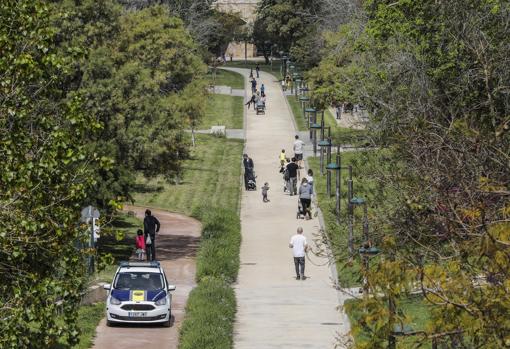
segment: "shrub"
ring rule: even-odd
[[[219,349],[226,349],[232,347],[232,336],[236,310],[236,301],[234,291],[226,281],[213,277],[203,277],[196,288],[191,292],[186,309],[186,318],[181,328],[180,337],[179,349],[194,349],[198,348]]]
[[[237,279],[239,267],[239,257],[241,237],[240,232],[241,228],[240,221],[237,211],[223,208],[212,208],[203,206],[193,211],[193,216],[202,221],[202,239],[197,259],[197,281],[198,285],[190,294],[186,308],[186,316],[180,331],[180,338],[179,349],[193,349],[197,348],[220,349],[227,349],[233,346],[233,326],[235,318],[236,308],[235,293],[230,284]]]

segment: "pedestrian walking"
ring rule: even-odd
[[[336,119],[340,120],[341,119],[342,109],[341,104],[337,104],[335,110],[336,108]]]
[[[253,79],[253,68],[250,68],[250,76],[249,74],[250,79]]]
[[[256,99],[257,97],[255,93],[253,93],[250,99],[245,105],[249,106],[248,107],[249,110],[252,103],[255,107]]]
[[[257,83],[256,79],[252,78],[251,82],[252,92],[252,93],[256,93],[257,89],[256,86],[257,88]]]
[[[310,210],[311,203],[312,189],[308,182],[307,178],[303,178],[302,181],[301,185],[299,189],[299,199],[306,219],[310,219],[312,218],[311,213],[311,208]]]
[[[262,192],[263,202],[265,203],[271,201],[268,198],[268,190],[270,189],[268,183],[266,182],[262,188]]]
[[[288,173],[288,179],[289,177],[288,186],[288,190],[291,196],[296,195],[297,193],[297,183],[299,175],[299,167],[296,162],[296,158],[292,158],[291,162],[287,165],[286,170]]]
[[[313,171],[312,169],[308,169],[307,175],[306,180],[307,178],[308,184],[310,185],[312,192],[312,196],[314,193],[314,184]]]
[[[259,74],[260,68],[258,62],[256,65],[256,72],[257,78],[259,78]]]
[[[252,159],[246,154],[244,154],[243,157],[244,172],[245,190],[249,190],[248,183],[248,181],[254,177],[253,173],[254,169],[254,164]]]
[[[139,261],[141,261],[145,260],[145,251],[146,247],[144,234],[142,229],[138,229],[136,238],[135,239],[136,254]]]
[[[262,96],[265,97],[265,85],[263,84],[261,84],[260,91]]]
[[[300,140],[298,135],[295,136],[295,141],[293,147],[294,152],[294,156],[298,162],[299,168],[303,168],[303,152],[304,142],[301,140]]]
[[[306,238],[303,234],[303,228],[298,226],[297,230],[297,234],[293,235],[290,240],[289,244],[289,248],[292,248],[295,269],[296,275],[296,280],[306,280],[305,271],[305,254],[308,250],[308,246]]]
[[[146,247],[147,256],[147,260],[152,261],[156,260],[156,234],[160,229],[160,223],[157,218],[153,216],[151,210],[147,209],[145,212],[144,225],[144,232]]]

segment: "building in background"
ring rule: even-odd
[[[257,7],[260,0],[218,0],[213,4],[219,11],[229,13],[239,13],[245,23],[246,29],[249,32],[253,26],[257,13]],[[236,59],[240,59],[256,57],[257,50],[254,44],[247,42],[231,42],[226,51],[227,60],[231,55]]]

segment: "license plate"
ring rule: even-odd
[[[128,317],[146,317],[147,315],[147,313],[145,312],[128,312]]]

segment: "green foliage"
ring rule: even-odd
[[[66,91],[61,88],[69,72],[65,68],[70,64],[56,51],[54,31],[50,22],[48,7],[41,1],[5,1],[0,4],[0,45],[2,52],[0,59],[1,80],[0,85],[0,158],[2,165],[0,172],[0,225],[0,307],[2,314],[0,325],[0,348],[32,348],[35,342],[42,348],[56,344],[60,338],[66,338],[66,348],[76,343],[79,331],[76,319],[81,290],[84,285],[84,257],[89,251],[77,247],[87,240],[85,228],[79,225],[80,209],[94,181],[89,166],[95,164],[95,160],[85,149],[86,136],[97,131],[100,125],[88,114],[84,113],[79,98],[66,98]]]
[[[212,349],[227,349],[233,347],[233,327],[235,319],[236,305],[236,300],[234,291],[226,281],[212,277],[206,277],[194,288],[190,294],[186,308],[186,317],[180,331],[179,349],[209,348]]]
[[[54,2],[54,12],[66,14],[54,18],[55,26],[59,28],[60,50],[67,53],[75,42],[88,49],[75,53],[73,62],[68,68],[73,72],[72,77],[66,81],[66,88],[82,98],[88,113],[104,126],[101,132],[90,137],[89,148],[109,165],[98,172],[98,179],[93,198],[100,207],[108,207],[112,199],[118,200],[129,198],[135,178],[132,172],[139,171],[148,177],[160,175],[170,180],[181,171],[181,161],[187,157],[189,143],[182,130],[198,124],[204,113],[204,101],[206,83],[203,79],[206,69],[201,60],[198,48],[191,37],[186,31],[181,20],[172,16],[167,6],[148,6],[138,11],[125,11],[113,0],[76,2],[72,0]]]
[[[241,229],[239,215],[235,210],[227,209],[211,209],[208,207],[201,207],[192,214],[202,222],[203,227],[201,244],[197,259],[197,278],[198,282],[207,277],[215,277],[226,281],[230,283],[235,282],[239,268],[239,257],[241,237],[240,233]]]
[[[354,21],[331,36],[325,59],[311,75],[317,98],[327,103],[340,100],[362,101],[371,112],[371,135],[374,143],[389,150],[385,162],[373,167],[372,176],[379,189],[371,202],[377,214],[372,217],[371,226],[378,227],[372,240],[384,250],[369,276],[373,297],[362,302],[366,310],[356,324],[371,327],[371,341],[360,347],[382,348],[395,323],[404,319],[406,314],[391,314],[384,299],[391,298],[398,304],[413,289],[421,290],[428,301],[436,305],[423,335],[429,343],[434,337],[440,346],[447,348],[471,347],[502,348],[510,346],[510,326],[504,315],[510,308],[506,290],[510,277],[508,251],[509,227],[508,198],[510,138],[508,134],[509,95],[505,92],[510,79],[508,63],[510,7],[507,1],[391,1],[373,0],[365,3],[367,23]]]
[[[321,9],[321,1],[315,0],[301,1],[303,0],[261,0],[258,9],[258,15],[254,27],[254,41],[261,47],[266,49],[272,45],[276,44],[278,51],[290,52],[294,60],[307,66],[311,66],[317,63],[318,57],[313,50],[317,36],[316,27],[316,22],[313,15]]]

